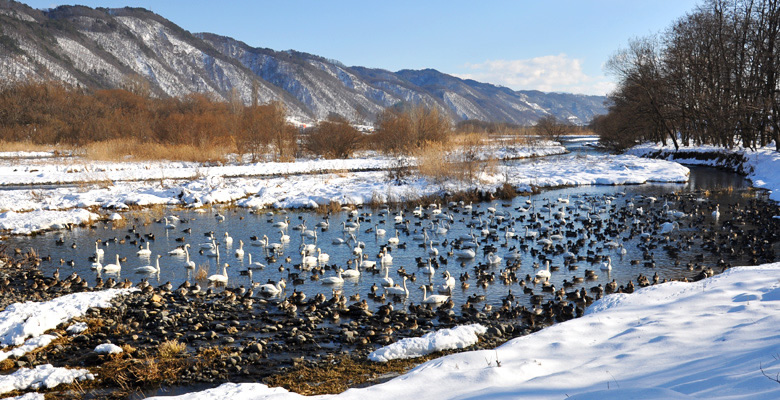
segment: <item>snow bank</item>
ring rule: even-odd
[[[780,166],[780,152],[776,152],[774,142],[756,150],[742,148],[728,149],[708,145],[683,147],[676,151],[670,141],[665,147],[659,144],[649,143],[636,146],[628,150],[627,154],[646,156],[663,150],[666,159],[689,164],[714,166],[723,162],[713,158],[705,159],[700,159],[699,154],[704,153],[726,157],[736,155],[740,156],[745,162],[739,166],[747,175],[755,187],[763,188],[770,190],[770,198],[776,201],[780,201]]]
[[[44,400],[45,398],[44,394],[40,393],[26,393],[26,394],[18,396],[11,397],[7,397],[0,399],[1,400]]]
[[[22,213],[11,211],[0,213],[0,230],[7,230],[14,234],[28,234],[41,231],[56,229],[61,229],[69,225],[76,225],[99,219],[99,215],[93,213],[83,209],[73,209],[60,211],[38,210],[30,212]]]
[[[406,338],[381,348],[369,354],[369,360],[377,362],[385,362],[396,359],[403,359],[419,357],[439,351],[455,349],[462,349],[477,343],[479,339],[477,334],[483,334],[488,330],[483,325],[479,324],[468,325],[460,326],[449,329],[444,329],[429,333],[421,337],[415,338]]]
[[[650,400],[699,398],[740,400],[780,398],[780,385],[762,375],[759,365],[773,377],[780,371],[780,361],[777,357],[780,340],[776,330],[780,323],[780,262],[754,267],[733,268],[720,275],[694,283],[667,283],[642,289],[632,294],[609,295],[593,305],[583,317],[555,325],[530,335],[514,339],[496,349],[460,353],[430,361],[393,380],[367,388],[351,389],[337,395],[305,397],[308,399],[386,399],[413,398],[417,400],[438,399],[561,399],[569,397],[581,400],[630,398]],[[173,397],[179,399],[303,399],[300,395],[256,383],[236,384],[231,383],[206,391]],[[502,364],[496,367],[496,357]]]
[[[52,341],[58,337],[51,335],[45,334],[39,336],[28,339],[24,342],[24,344],[8,352],[4,351],[0,351],[0,361],[4,360],[10,357],[20,357],[25,354],[38,348],[42,348],[48,346]]]
[[[111,306],[110,300],[117,296],[131,292],[134,289],[108,289],[103,291],[68,294],[45,302],[35,302],[15,303],[8,306],[0,314],[0,346],[18,346],[25,342],[26,338],[38,337],[48,330],[53,329],[58,325],[75,317],[84,315],[90,307],[106,308]]]
[[[105,343],[97,346],[94,350],[96,353],[103,354],[118,354],[123,352],[123,349],[120,347],[111,343]]]
[[[49,364],[37,366],[33,369],[21,368],[12,374],[0,376],[0,394],[10,392],[16,390],[25,390],[29,389],[36,390],[40,388],[50,389],[62,384],[69,384],[76,380],[82,381],[95,379],[86,369],[78,369],[56,368]]]

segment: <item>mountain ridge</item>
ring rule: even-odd
[[[335,113],[357,123],[371,123],[383,109],[407,103],[435,107],[455,121],[470,119],[521,124],[530,124],[549,114],[576,124],[586,124],[596,115],[605,113],[605,97],[533,91],[516,91],[505,87],[452,76],[433,69],[388,71],[383,69],[351,66],[317,55],[291,50],[282,51],[252,46],[236,39],[212,33],[191,33],[164,17],[142,8],[93,8],[82,6],[62,6],[48,10],[37,10],[13,0],[0,0],[0,78],[7,82],[29,79],[54,79],[73,85],[99,89],[123,87],[131,79],[143,78],[152,94],[158,96],[184,96],[191,93],[201,93],[225,100],[237,97],[245,103],[278,101],[284,103],[290,115],[304,121],[321,120]]]

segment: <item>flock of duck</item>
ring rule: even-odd
[[[505,317],[544,315],[561,321],[581,314],[587,304],[610,292],[625,292],[671,279],[702,279],[730,266],[735,259],[750,263],[774,261],[778,224],[771,219],[773,205],[755,200],[729,205],[725,210],[701,193],[669,194],[660,198],[619,193],[612,195],[578,195],[562,198],[489,203],[480,206],[462,202],[420,205],[411,210],[394,210],[389,206],[344,209],[340,223],[331,227],[331,215],[301,214],[294,224],[286,213],[257,214],[266,220],[266,231],[234,241],[228,232],[208,231],[200,242],[184,217],[171,215],[157,221],[176,238],[177,247],[157,250],[155,235],[134,224],[121,236],[95,242],[95,250],[90,259],[100,287],[131,284],[114,277],[123,271],[124,258],[114,249],[121,244],[137,246],[136,256],[149,262],[132,270],[146,277],[157,275],[166,269],[186,270],[187,277],[174,291],[184,296],[223,290],[244,298],[273,298],[286,311],[307,310],[328,305],[365,310],[382,310],[400,302],[411,311],[423,309],[450,310],[459,315],[493,315]],[[214,262],[217,274],[197,274],[199,268],[191,258],[191,251]],[[216,214],[213,227],[234,216]],[[627,279],[619,270],[638,271]],[[174,290],[169,281],[159,287]],[[305,219],[318,218],[311,227]],[[145,277],[140,285],[150,287]],[[105,283],[100,274],[110,276]],[[377,305],[370,307],[367,298]]]

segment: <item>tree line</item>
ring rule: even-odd
[[[654,36],[632,40],[626,48],[617,52],[608,62],[607,69],[618,78],[617,88],[609,97],[611,103],[608,114],[595,118],[590,126],[601,136],[603,143],[616,148],[625,148],[639,141],[673,142],[673,146],[709,144],[730,148],[739,145],[755,149],[775,141],[776,149],[780,151],[780,6],[780,0],[707,0],[693,11],[676,21],[666,31]]]

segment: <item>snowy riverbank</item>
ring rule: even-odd
[[[752,181],[755,187],[770,190],[770,198],[776,201],[780,201],[780,152],[776,151],[774,143],[755,150],[742,148],[728,149],[707,145],[701,146],[681,147],[676,151],[670,141],[666,146],[653,143],[647,143],[630,148],[625,154],[643,157],[653,157],[686,164],[725,167],[744,174]]]
[[[780,397],[780,384],[762,375],[761,367],[772,378],[780,372],[779,341],[776,328],[780,325],[780,262],[754,267],[734,268],[718,276],[694,283],[673,282],[642,289],[633,294],[615,294],[607,296],[590,307],[584,317],[558,324],[533,334],[514,339],[496,349],[455,354],[430,361],[391,381],[366,388],[348,390],[338,395],[306,397],[257,383],[225,384],[215,389],[174,397],[178,399],[382,399],[413,398],[420,399],[493,399],[497,398],[528,399],[617,399],[621,398],[662,399],[706,398],[711,399],[775,399]]]
[[[0,230],[13,234],[28,234],[106,217],[115,210],[123,210],[133,206],[149,206],[157,204],[201,207],[213,204],[236,202],[238,206],[256,208],[291,208],[314,207],[331,203],[362,204],[377,200],[383,202],[414,200],[422,196],[476,189],[492,191],[507,182],[523,192],[536,188],[564,186],[637,184],[648,182],[686,182],[689,170],[678,163],[619,155],[546,158],[537,158],[532,162],[508,162],[480,174],[476,182],[436,182],[424,177],[412,177],[401,183],[389,179],[386,169],[393,165],[390,159],[325,160],[212,167],[185,165],[181,163],[139,163],[113,164],[109,167],[80,167],[90,171],[67,172],[76,167],[54,163],[51,158],[43,165],[0,166],[0,186],[6,186],[0,197]],[[560,145],[547,148],[515,149],[513,153],[557,154]],[[44,182],[55,184],[46,187],[34,186]],[[13,174],[4,175],[8,169],[17,169]],[[98,177],[92,174],[100,169]],[[91,211],[102,210],[100,215]],[[94,185],[87,182],[100,181]]]

